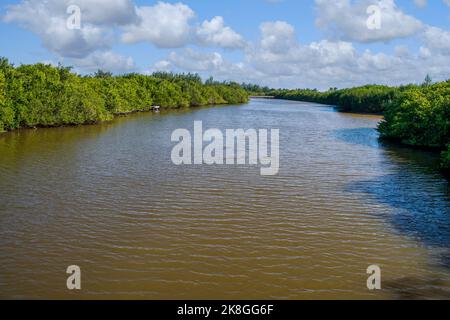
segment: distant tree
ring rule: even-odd
[[[427,87],[431,85],[432,85],[433,81],[429,74],[426,75],[428,76],[426,76],[422,85],[425,87]]]
[[[13,65],[12,63],[11,65],[8,59],[4,57],[0,57],[0,70],[4,71],[5,73],[8,70],[12,69]]]
[[[59,72],[60,76],[60,80],[62,81],[66,81],[70,76],[71,74],[71,70],[74,68],[71,66],[67,66],[69,67],[64,66],[60,63],[58,63],[58,67],[57,68]]]
[[[213,85],[215,82],[213,77],[212,76],[208,78],[205,82],[206,85]]]
[[[114,75],[110,72],[104,71],[99,69],[96,73],[95,71],[94,77],[97,78],[110,78]]]

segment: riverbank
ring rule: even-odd
[[[221,83],[210,80],[204,83],[198,75],[190,74],[155,73],[150,76],[138,74],[132,74],[117,76],[100,71],[90,76],[81,76],[71,72],[71,68],[60,66],[56,67],[42,64],[14,66],[9,63],[7,59],[0,59],[0,131],[9,131],[21,128],[52,127],[88,124],[111,120],[117,116],[135,112],[150,111],[156,106],[167,109],[195,107],[209,105],[248,103],[248,94],[236,83]]]

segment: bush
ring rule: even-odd
[[[101,95],[100,92],[96,91],[98,83],[95,79],[83,79],[76,77],[73,79],[65,83],[63,89],[63,93],[56,103],[60,107],[56,116],[55,125],[76,125],[108,120],[113,119],[113,114],[107,111],[105,105],[105,101]]]
[[[427,87],[411,89],[400,94],[389,105],[385,115],[385,120],[380,126],[380,130],[382,137],[400,140],[402,143],[414,146],[436,148],[445,148],[450,138],[450,83],[442,83]]]

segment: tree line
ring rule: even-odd
[[[269,95],[281,99],[311,102],[333,105],[340,111],[361,113],[382,114],[384,118],[379,127],[381,138],[394,140],[410,146],[433,149],[442,152],[442,166],[446,172],[450,174],[450,80],[433,84],[431,79],[428,75],[422,85],[410,85],[395,87],[376,85],[370,85],[346,89],[331,88],[327,91],[323,92],[317,90],[305,89],[300,90],[274,89],[246,84],[241,85],[252,95]]]
[[[164,108],[180,108],[219,104],[231,104],[244,103],[248,101],[248,94],[239,84],[231,82],[217,82],[212,79],[203,82],[200,76],[196,74],[155,73],[151,75],[133,74],[114,76],[109,72],[99,71],[93,75],[81,76],[72,72],[70,67],[41,64],[14,66],[5,58],[0,58],[0,132],[29,127],[74,125],[94,123],[113,119],[114,116],[133,112],[151,110],[155,105]]]

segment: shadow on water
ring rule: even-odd
[[[336,134],[337,138],[349,143],[358,144],[375,148],[382,148],[382,156],[380,162],[383,172],[374,179],[349,183],[347,191],[371,195],[368,201],[375,201],[379,204],[387,205],[394,209],[386,218],[396,230],[419,241],[426,246],[450,249],[450,184],[438,170],[439,156],[433,153],[417,150],[378,140],[378,134],[375,129],[365,128],[337,130]],[[450,251],[442,257],[442,263],[450,269]]]
[[[398,165],[398,172],[383,174],[372,180],[355,182],[348,185],[347,190],[354,193],[361,193],[370,195],[370,201],[375,201],[380,204],[386,205],[394,209],[385,218],[399,232],[413,238],[426,246],[445,249],[440,258],[441,262],[445,267],[450,268],[450,215],[449,186],[442,176],[440,180],[438,174],[431,174],[425,171],[421,172],[415,168],[411,170],[410,165]]]
[[[411,277],[402,277],[397,279],[385,281],[383,283],[383,288],[386,289],[395,294],[397,299],[408,300],[442,299],[450,299],[449,283],[444,280],[437,278],[420,278],[422,279]]]
[[[367,147],[380,149],[381,155],[379,164],[380,172],[374,179],[354,182],[347,185],[346,191],[368,195],[366,201],[391,208],[387,213],[383,213],[383,218],[395,231],[412,239],[429,250],[434,264],[450,269],[450,182],[439,172],[439,156],[435,153],[418,150],[379,140],[379,133],[374,129],[366,128],[336,130],[334,133],[336,138],[347,143],[362,145]],[[450,298],[450,293],[441,279],[411,279],[399,279],[386,283],[386,287],[392,290],[401,298],[411,299],[429,296]]]

